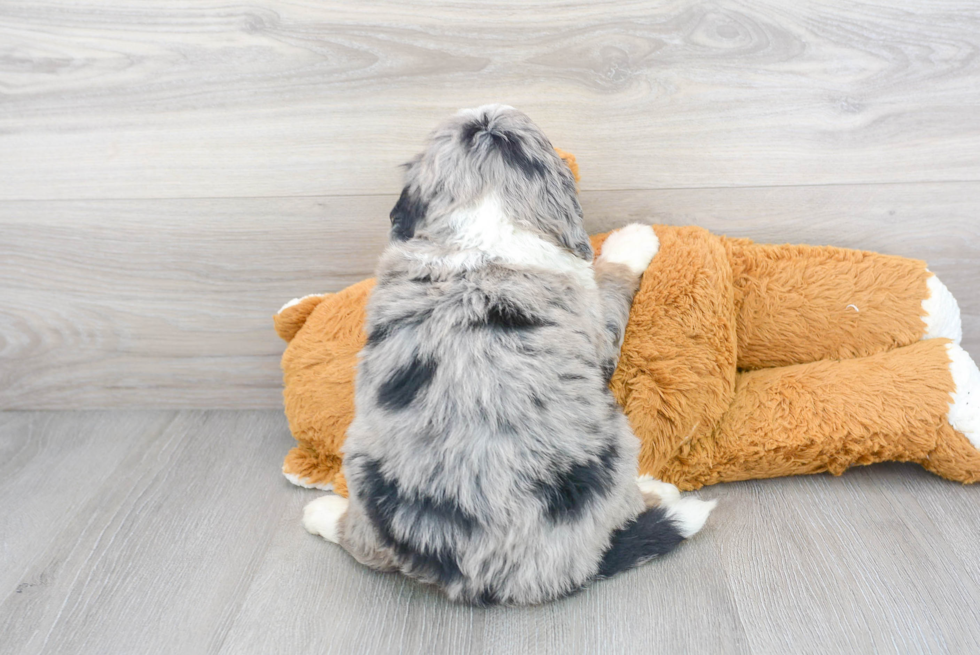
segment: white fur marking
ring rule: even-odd
[[[943,337],[948,338],[959,345],[962,338],[962,329],[960,311],[957,301],[944,284],[933,274],[927,279],[927,284],[930,296],[922,301],[923,319],[926,324],[926,330],[922,338],[927,339]]]
[[[710,514],[717,504],[717,500],[704,501],[693,498],[685,497],[666,507],[666,515],[673,521],[684,538],[689,538],[701,530]]]
[[[297,486],[308,489],[317,489],[327,491],[332,491],[334,487],[332,483],[323,484],[321,483],[311,483],[294,474],[288,473],[283,469],[283,476],[291,483]]]
[[[299,298],[295,298],[291,300],[285,304],[278,310],[277,314],[278,314],[289,308],[299,304],[303,301],[309,298],[314,297],[318,297],[322,294],[312,294]]]
[[[853,304],[850,304],[845,307],[847,308],[853,308],[855,312],[859,312],[860,311],[858,307],[857,306]]]
[[[303,524],[308,532],[321,536],[325,539],[334,543],[338,543],[337,524],[341,516],[346,512],[349,502],[346,498],[332,494],[321,497],[307,504],[304,509]]]
[[[952,427],[967,437],[974,447],[980,449],[980,370],[967,352],[957,344],[947,344],[947,352],[951,360],[950,369],[955,386],[946,419]]]
[[[674,504],[680,500],[680,493],[675,485],[652,478],[651,476],[645,475],[637,478],[637,483],[641,491],[646,494],[652,494],[658,496],[665,507]]]
[[[610,234],[602,245],[600,260],[626,265],[634,274],[639,275],[643,273],[659,250],[659,241],[653,229],[649,225],[635,224],[630,224]]]
[[[462,250],[442,258],[438,262],[450,267],[463,269],[474,268],[489,259],[529,268],[537,268],[569,275],[577,280],[584,288],[595,289],[594,274],[590,263],[528,231],[514,224],[504,212],[501,204],[495,196],[490,195],[474,205],[456,211],[451,218],[454,225],[455,237],[451,244]]]

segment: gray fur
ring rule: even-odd
[[[597,263],[594,286],[563,272],[497,260],[491,252],[467,252],[453,239],[460,223],[456,212],[492,192],[502,200],[508,219],[585,261],[592,258],[571,174],[542,133],[526,116],[508,107],[494,106],[461,112],[435,131],[426,150],[408,166],[402,207],[394,210],[393,242],[381,258],[367,314],[369,342],[361,354],[356,383],[356,412],[346,440],[344,465],[351,501],[340,523],[339,543],[360,561],[380,570],[396,570],[441,587],[452,598],[474,603],[535,603],[567,595],[594,579],[612,534],[644,512],[645,502],[635,481],[639,443],[605,384],[618,355],[637,278],[622,265]],[[521,154],[501,156],[500,146],[505,140]]]
[[[490,190],[495,190],[504,202],[507,215],[521,226],[537,231],[545,238],[589,261],[593,255],[590,241],[582,223],[582,210],[575,192],[575,181],[571,172],[557,154],[548,139],[523,113],[500,104],[460,112],[440,126],[430,136],[428,148],[406,165],[404,196],[426,209],[424,219],[415,226],[415,235],[437,242],[444,242],[452,236],[452,223],[446,219],[457,209],[467,206]]]

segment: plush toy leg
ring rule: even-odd
[[[732,405],[712,434],[698,436],[679,447],[662,471],[644,471],[687,490],[719,482],[824,472],[838,475],[851,466],[886,461],[913,461],[948,479],[971,484],[980,479],[980,372],[965,350],[945,339],[934,339],[863,358],[820,362],[739,373]]]
[[[635,433],[641,439],[640,472],[656,475],[681,445],[694,436],[710,432],[719,422],[732,401],[736,377],[736,310],[732,288],[732,267],[722,239],[698,227],[654,226],[660,247],[647,268],[633,302],[618,365],[609,386],[629,417]]]
[[[302,327],[315,308],[331,294],[322,294],[320,295],[310,295],[292,300],[285,304],[273,317],[276,333],[285,341],[290,341]]]
[[[354,383],[358,353],[367,339],[362,327],[365,319],[365,306],[375,280],[368,279],[334,294],[307,298],[282,310],[277,318],[282,317],[286,324],[300,326],[292,334],[282,360],[285,387],[283,395],[284,405],[291,432],[298,442],[284,460],[283,473],[289,481],[300,486],[332,490],[343,495],[347,493],[341,470],[342,458],[340,452],[354,409]]]
[[[832,359],[862,357],[914,343],[924,338],[945,337],[958,343],[961,337],[960,314],[954,297],[921,261],[854,250],[829,247],[763,245],[740,239],[725,239],[732,265],[738,312],[738,366],[742,369],[755,369]]]

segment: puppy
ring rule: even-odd
[[[639,442],[606,385],[616,367],[633,295],[659,245],[649,226],[631,225],[609,236],[595,265],[572,173],[537,126],[512,107],[493,105],[460,112],[433,132],[424,152],[407,164],[405,188],[391,213],[391,243],[382,255],[367,312],[367,343],[360,356],[356,382],[355,417],[346,437],[344,464],[350,499],[329,495],[308,504],[303,515],[306,529],[342,546],[361,563],[376,569],[397,571],[441,588],[450,598],[474,604],[533,604],[565,596],[595,579],[608,577],[667,552],[701,529],[715,503],[680,498],[675,487],[655,480],[636,481]]]

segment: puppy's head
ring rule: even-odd
[[[534,232],[583,259],[591,261],[593,253],[583,222],[573,174],[543,133],[524,113],[505,105],[488,105],[474,109],[462,110],[431,133],[426,149],[406,165],[405,186],[391,214],[391,235],[394,240],[407,240],[420,235],[437,241],[450,240],[459,226],[458,211],[490,198],[499,203],[506,217],[522,228]],[[481,220],[476,213],[472,220]]]

